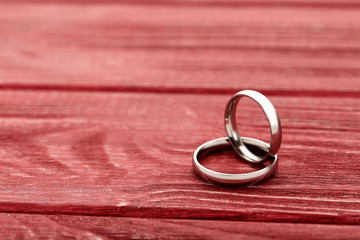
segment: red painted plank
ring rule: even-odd
[[[58,239],[70,238],[81,239],[116,239],[120,238],[133,239],[217,239],[221,238],[242,239],[319,239],[360,239],[360,226],[354,226],[327,225],[311,224],[268,223],[250,222],[218,221],[190,220],[125,218],[77,216],[69,216],[59,215],[55,216],[47,215],[5,214],[0,214],[0,233],[2,238],[11,239],[41,239],[45,238]]]
[[[274,178],[262,184],[250,187],[229,188],[208,184],[194,175],[191,165],[192,152],[203,142],[225,135],[222,119],[224,107],[230,95],[96,93],[49,91],[2,91],[0,95],[0,152],[1,212],[46,213],[55,213],[141,217],[190,218],[246,220],[259,221],[360,224],[360,193],[358,183],[360,173],[359,154],[360,107],[356,98],[270,97],[277,108],[283,124],[283,144],[279,154],[279,170]],[[255,136],[266,140],[269,131],[259,109],[254,103],[249,105],[244,102],[240,130],[246,136]],[[250,167],[237,160],[232,152],[210,156],[205,163],[210,169],[225,171],[248,171]]]
[[[13,5],[1,4],[0,9],[0,86],[11,88],[35,88],[152,91],[189,92],[232,92],[242,87],[281,94],[292,93],[310,95],[339,95],[358,96],[360,88],[360,65],[358,60],[360,56],[360,15],[357,9],[331,9],[276,7],[213,8],[169,6],[121,5],[79,5],[65,4]]]
[[[289,0],[193,0],[189,1],[173,0],[12,0],[11,2],[4,0],[0,0],[0,2],[10,4],[17,3],[50,3],[81,4],[122,4],[145,5],[167,5],[183,6],[219,7],[238,7],[261,6],[268,6],[275,7],[273,6],[292,7],[308,7],[329,8],[333,7],[342,8],[352,8],[360,6],[360,1],[358,0]]]

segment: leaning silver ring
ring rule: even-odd
[[[235,94],[229,101],[226,106],[224,120],[226,132],[229,138],[231,144],[236,152],[244,159],[251,163],[259,164],[267,161],[269,156],[275,156],[277,153],[279,151],[282,139],[282,129],[279,117],[273,105],[265,96],[258,92],[251,90],[244,90]],[[246,138],[240,137],[238,131],[236,121],[236,109],[238,103],[242,97],[248,97],[254,100],[261,108],[265,114],[267,118],[270,127],[270,131],[271,139],[266,151],[266,154],[261,156],[256,155],[247,148],[242,140]]]
[[[278,160],[277,155],[267,157],[271,160],[271,164],[259,170],[253,172],[240,174],[230,174],[213,171],[207,168],[200,164],[199,159],[204,156],[212,152],[223,149],[231,148],[230,140],[226,137],[223,138],[219,138],[205,143],[198,147],[195,151],[193,157],[193,167],[196,173],[202,178],[207,181],[220,184],[231,185],[245,185],[254,184],[267,178],[273,175],[276,171],[278,164]],[[242,137],[241,140],[244,144],[253,147],[257,150],[265,152],[269,149],[269,144],[259,140],[251,138]]]

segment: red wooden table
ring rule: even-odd
[[[0,238],[61,238],[69,237],[94,239],[119,238],[161,238],[306,239],[360,239],[360,104],[360,1],[352,0],[276,0],[150,1],[82,0],[35,1],[0,1],[0,163]],[[233,94],[242,89],[255,89],[266,95],[276,107],[283,125],[283,141],[279,156],[279,170],[274,178],[254,186],[230,188],[209,184],[198,178],[193,172],[191,164],[192,153],[202,142],[225,136],[222,116],[226,102]],[[259,108],[249,100],[240,106],[242,124],[238,126],[242,133],[268,141],[268,125]],[[231,151],[210,155],[204,163],[208,168],[229,173],[251,171],[255,168],[239,161]]]

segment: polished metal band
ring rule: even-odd
[[[279,117],[274,107],[270,101],[266,97],[260,93],[252,90],[245,90],[237,93],[229,100],[225,109],[225,113],[224,120],[226,132],[235,151],[244,159],[251,163],[259,164],[267,161],[269,156],[275,156],[277,153],[279,151],[282,139],[282,129]],[[265,154],[261,156],[256,155],[247,148],[242,140],[246,138],[240,137],[238,132],[236,120],[236,109],[238,103],[242,97],[248,97],[254,100],[261,108],[265,114],[269,123],[270,129],[271,138],[270,143],[267,148]]]
[[[267,157],[271,160],[271,164],[267,166],[260,170],[248,173],[238,174],[233,174],[221,173],[208,169],[199,163],[199,159],[204,156],[214,151],[220,150],[226,148],[231,148],[230,140],[226,137],[222,138],[219,138],[205,143],[198,147],[195,151],[193,155],[193,167],[198,175],[205,180],[211,182],[220,184],[231,185],[243,185],[254,184],[265,179],[269,177],[276,172],[277,167],[278,163],[277,155]],[[256,139],[241,137],[241,142],[246,146],[256,149],[257,152],[267,152],[270,147],[267,143]]]

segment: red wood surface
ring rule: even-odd
[[[173,0],[106,0],[12,0],[11,2],[4,0],[0,0],[1,3],[38,3],[50,3],[83,4],[123,4],[156,6],[160,5],[189,6],[214,7],[212,6],[221,7],[245,7],[250,6],[291,7],[332,8],[332,7],[349,8],[359,7],[360,0],[345,0],[341,1],[337,0],[301,0],[303,1],[295,0],[193,0],[189,1]]]
[[[360,1],[288,0],[164,1],[70,0],[0,1],[0,237],[14,239],[42,238],[46,237],[62,239],[67,237],[96,239],[119,238],[172,238],[299,239],[358,239],[360,219],[360,161],[360,108],[359,104],[360,92]],[[228,188],[206,183],[194,174],[191,165],[192,152],[203,142],[225,135],[222,118],[225,104],[232,94],[243,89],[256,89],[268,96],[278,110],[283,126],[283,142],[279,155],[279,168],[275,177],[258,185],[238,188]],[[269,131],[265,118],[256,104],[243,99],[238,114],[239,129],[242,135],[268,140]],[[232,151],[212,154],[202,162],[211,169],[230,173],[252,171],[261,167],[245,165]]]
[[[83,239],[107,239],[122,238],[145,239],[225,239],[300,239],[298,240],[307,239],[351,239],[360,238],[360,226],[354,226],[327,225],[311,224],[263,223],[261,225],[257,222],[212,221],[196,220],[162,219],[103,217],[79,216],[67,216],[61,215],[55,216],[47,215],[5,214],[0,214],[0,233],[3,238],[25,239],[36,238],[45,239],[43,238],[60,239],[68,238]]]
[[[345,95],[359,97],[360,83],[359,79],[360,67],[360,16],[358,8],[299,8],[258,6],[233,8],[202,7],[161,6],[108,4],[102,5],[44,4],[27,5],[3,4],[0,8],[0,86],[9,88],[82,89],[120,91],[213,92],[231,93],[240,89],[256,89],[268,94]]]
[[[191,165],[192,152],[201,143],[225,135],[221,114],[229,95],[114,93],[96,93],[48,91],[2,91],[0,95],[1,103],[0,111],[2,131],[0,158],[3,165],[1,172],[0,211],[6,212],[101,215],[144,217],[223,219],[260,221],[353,224],[360,224],[360,194],[358,184],[360,172],[358,143],[360,122],[358,99],[350,98],[315,98],[297,97],[270,97],[281,117],[284,130],[283,145],[279,154],[280,166],[276,177],[257,186],[240,188],[226,188],[206,183],[194,175]],[[248,105],[242,109],[241,118],[247,127],[240,128],[244,136],[251,134],[265,140],[268,135],[267,123],[261,119],[252,119],[261,110]],[[226,171],[246,171],[250,168],[236,159],[234,153],[230,152],[224,155],[215,155],[206,162],[211,169]]]

